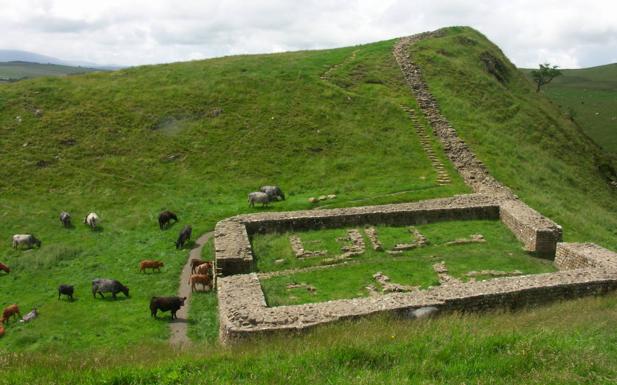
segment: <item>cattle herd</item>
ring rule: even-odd
[[[203,290],[213,288],[214,267],[212,262],[195,258],[190,260],[191,266],[191,273],[188,284],[194,292],[200,284]],[[95,299],[97,295],[104,299],[104,293],[110,293],[115,300],[117,293],[123,293],[125,297],[129,297],[129,288],[117,280],[97,278],[92,281],[92,294]],[[151,316],[156,317],[159,310],[164,312],[170,311],[172,320],[176,318],[176,313],[185,303],[187,297],[160,297],[156,296],[151,298],[150,303]],[[249,193],[249,206],[253,207],[255,203],[261,203],[262,207],[273,201],[286,199],[280,188],[276,186],[262,186],[260,191]],[[23,323],[36,317],[39,313],[35,309],[22,318],[17,304],[13,304],[4,308],[0,322],[0,338],[5,332],[4,325],[8,323],[11,318],[21,318]],[[42,242],[32,234],[15,234],[12,238],[12,248],[25,248],[41,247]],[[178,222],[177,214],[167,210],[159,214],[158,223],[161,230],[171,226],[171,221]],[[142,260],[139,265],[140,273],[146,273],[147,269],[159,272],[164,265],[163,261],[153,260]],[[182,228],[175,243],[177,249],[183,248],[192,235],[192,228],[189,224]],[[85,216],[83,223],[88,226],[94,231],[98,229],[101,219],[96,213],[92,212]],[[73,285],[61,284],[58,288],[58,301],[63,295],[72,302],[75,290]],[[60,221],[65,228],[72,228],[71,215],[64,210],[59,217]],[[12,270],[4,264],[0,263],[0,270],[8,274]]]

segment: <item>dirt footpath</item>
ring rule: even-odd
[[[202,249],[204,245],[210,238],[213,234],[213,232],[208,232],[199,237],[195,242],[196,246],[190,251],[187,262],[184,267],[181,273],[178,294],[179,297],[187,297],[187,299],[184,306],[177,311],[177,319],[169,323],[170,329],[170,344],[176,346],[181,346],[190,344],[190,340],[187,335],[188,325],[188,316],[190,305],[191,293],[191,289],[188,283],[191,273],[191,266],[190,261],[194,258],[201,258]]]

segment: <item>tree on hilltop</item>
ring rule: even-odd
[[[541,86],[545,85],[549,83],[556,77],[562,75],[561,71],[560,71],[556,65],[551,66],[549,63],[539,64],[539,70],[532,70],[531,73],[532,77],[537,85],[536,92],[540,91]]]

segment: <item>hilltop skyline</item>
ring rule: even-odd
[[[248,4],[240,1],[183,1],[87,2],[68,0],[27,0],[19,2],[0,0],[3,11],[0,17],[1,49],[24,50],[69,61],[124,66],[182,61],[230,55],[332,48],[373,42],[453,25],[468,25],[478,30],[497,43],[518,67],[535,67],[538,63],[547,61],[565,68],[587,67],[617,62],[617,21],[612,17],[617,11],[617,4],[606,1],[551,1],[538,3],[525,0],[519,0],[503,3],[448,1],[357,0],[328,3],[309,1],[301,3],[277,0],[257,1]]]

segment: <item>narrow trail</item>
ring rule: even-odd
[[[195,242],[196,246],[190,251],[187,262],[184,267],[181,273],[178,294],[179,297],[187,297],[187,299],[184,306],[177,311],[177,319],[170,322],[170,344],[176,346],[185,346],[191,344],[187,334],[188,326],[188,315],[190,307],[191,291],[190,285],[188,283],[191,273],[191,259],[196,258],[201,258],[202,249],[206,242],[213,236],[213,232],[209,232],[200,236]]]

